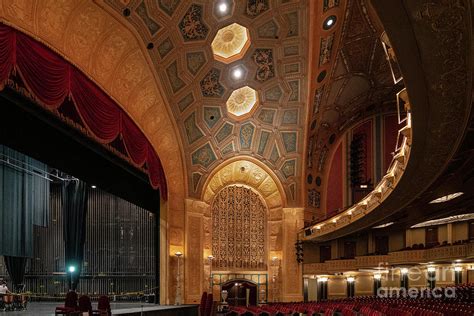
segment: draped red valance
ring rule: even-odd
[[[75,108],[87,130],[102,144],[109,144],[119,137],[122,139],[131,162],[141,168],[147,170],[151,185],[156,189],[160,189],[161,196],[166,200],[167,192],[165,175],[159,158],[151,145],[143,133],[126,113],[121,109],[119,105],[78,69],[49,48],[26,35],[10,27],[0,23],[0,81],[2,85],[16,72],[20,77],[27,89],[39,102],[43,106],[51,110],[59,109],[64,102],[65,98],[69,96],[73,101]]]

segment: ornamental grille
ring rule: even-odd
[[[248,188],[240,186],[228,186],[220,191],[216,196],[212,204],[212,253],[215,258],[213,261],[213,269],[220,270],[266,270],[266,208],[259,195]]]

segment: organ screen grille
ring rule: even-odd
[[[222,270],[266,270],[266,207],[259,195],[248,188],[240,186],[228,186],[220,191],[216,196],[212,204],[212,253],[215,258],[213,261],[213,269]]]

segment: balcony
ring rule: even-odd
[[[354,259],[328,260],[323,263],[312,263],[304,264],[304,274],[327,274],[339,272],[352,271],[363,269],[370,269],[390,265],[396,265],[417,264],[429,262],[444,261],[453,261],[459,259],[470,259],[474,258],[474,242],[464,244],[438,247],[427,249],[405,250],[401,251],[391,252],[387,255],[361,256]]]

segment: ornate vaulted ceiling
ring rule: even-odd
[[[302,163],[307,94],[307,40],[308,20],[307,1],[263,0],[233,1],[231,14],[220,16],[216,13],[216,1],[163,0],[153,1],[133,0],[127,1],[105,0],[107,10],[111,10],[120,15],[137,30],[146,46],[181,133],[187,167],[189,196],[201,197],[203,185],[209,173],[223,161],[239,155],[252,156],[260,160],[273,169],[284,185],[289,204],[296,204],[301,200],[296,192],[301,192]],[[250,46],[241,45],[244,49],[238,59],[219,61],[214,58],[211,43],[220,29],[236,22],[249,30]],[[257,101],[252,109],[240,117],[229,112],[226,103],[233,91],[247,85],[257,91]],[[231,77],[231,70],[237,65],[242,65],[243,79],[237,80]],[[230,43],[236,36],[245,36],[245,31],[241,34],[218,34]],[[231,99],[235,108],[246,102],[239,94]]]
[[[317,206],[322,186],[327,185],[328,158],[337,143],[338,136],[349,127],[372,113],[396,109],[394,103],[396,94],[401,88],[394,85],[389,65],[386,59],[380,39],[383,29],[366,0],[325,0],[312,3],[311,11],[314,17],[311,21],[312,36],[310,76],[312,80],[310,86],[309,99],[310,109],[308,124],[308,135],[306,168],[307,190],[307,206]],[[331,19],[331,26],[326,22]]]
[[[182,186],[180,146],[184,153],[189,196],[202,197],[202,187],[210,173],[225,160],[241,156],[252,156],[274,170],[283,185],[289,205],[303,205],[303,192],[314,194],[326,180],[324,176],[326,160],[337,138],[345,128],[369,112],[380,109],[381,102],[393,98],[394,87],[379,39],[382,30],[371,11],[366,0],[244,0],[231,2],[231,12],[221,17],[217,12],[215,0],[101,0],[94,2],[89,1],[2,2],[5,19],[41,39],[67,57],[121,103],[150,137],[160,153],[169,152],[166,157],[177,156],[176,160],[163,158],[171,192],[183,199],[173,188]],[[216,60],[211,45],[219,30],[235,23],[244,27],[249,31],[222,35],[223,40],[232,43],[237,39],[248,37],[238,53]],[[231,94],[246,85],[257,92],[256,101],[248,89],[241,95]],[[232,78],[231,73],[239,64],[243,75],[241,79]],[[164,112],[171,112],[176,122],[164,121]],[[137,45],[136,38],[148,55],[146,61]],[[331,15],[336,18],[328,28],[323,24]],[[174,138],[175,126],[179,128],[180,140]],[[302,188],[310,177],[308,192]],[[160,92],[166,100],[161,101]],[[135,50],[126,50],[131,45]]]

